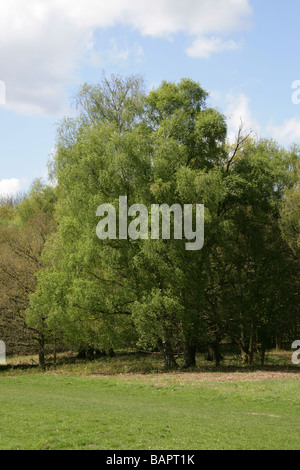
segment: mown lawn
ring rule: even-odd
[[[300,449],[300,382],[296,379],[283,379],[239,382],[234,380],[226,382],[213,381],[197,382],[197,375],[193,375],[193,380],[179,380],[176,374],[165,380],[163,374],[155,374],[148,376],[96,377],[65,376],[50,374],[24,374],[17,376],[0,376],[0,449],[69,449],[142,450],[248,449]]]

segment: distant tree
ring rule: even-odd
[[[282,208],[281,215],[281,226],[284,238],[287,242],[295,254],[299,255],[300,245],[300,163],[298,159],[297,165],[294,170],[291,174],[293,178],[293,186],[287,189],[285,196],[284,204]]]
[[[27,197],[27,193],[23,192],[20,191],[15,194],[10,195],[6,195],[0,194],[0,207],[3,206],[7,206],[11,208],[15,207],[16,206],[23,200]]]
[[[20,334],[20,329],[24,328],[37,341],[39,348],[39,358],[41,367],[44,366],[45,329],[42,310],[39,316],[39,324],[31,326],[26,323],[25,312],[29,304],[29,295],[35,291],[36,285],[36,279],[35,275],[42,266],[41,259],[41,254],[48,236],[53,232],[55,225],[53,214],[45,208],[46,200],[51,192],[51,198],[53,190],[42,186],[37,189],[34,185],[28,198],[22,200],[6,217],[9,223],[0,224],[0,284],[1,288],[0,309],[1,322],[8,325],[13,321],[16,328],[10,330],[15,338],[10,338],[11,341],[17,341]]]

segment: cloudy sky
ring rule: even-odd
[[[98,81],[102,73],[139,74],[143,76],[149,89],[159,84],[163,79],[175,81],[187,76],[199,82],[210,94],[209,103],[227,115],[230,139],[234,137],[241,119],[247,128],[253,130],[259,136],[275,138],[281,145],[287,147],[294,142],[300,143],[300,0],[69,0],[0,0],[0,193],[13,193],[21,189],[27,189],[35,177],[46,177],[46,164],[54,148],[57,124],[62,117],[74,113],[74,98],[81,83]]]

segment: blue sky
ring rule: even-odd
[[[229,140],[234,140],[241,118],[246,129],[253,130],[258,136],[275,138],[285,148],[295,142],[300,144],[300,0],[146,0],[1,0],[0,7],[0,193],[11,193],[28,188],[34,178],[47,176],[47,162],[55,146],[56,127],[63,116],[74,114],[73,98],[82,82],[98,82],[102,73],[139,74],[143,76],[149,89],[164,80],[178,81],[185,76],[200,82],[201,86],[211,94],[208,103],[227,115]]]

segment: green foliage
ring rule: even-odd
[[[55,205],[57,200],[56,192],[56,188],[47,185],[43,183],[41,179],[37,179],[32,182],[29,194],[16,206],[15,211],[15,215],[16,223],[22,226],[30,224],[32,219],[36,217],[37,214],[47,214],[49,218],[53,218],[54,214]]]
[[[281,226],[284,237],[288,244],[295,254],[299,254],[300,246],[300,162],[298,158],[298,163],[295,169],[294,182],[293,186],[288,189],[285,194],[284,202],[281,213],[281,217],[282,221]]]
[[[295,167],[300,155],[296,147],[287,152],[271,140],[255,140],[240,131],[235,146],[227,145],[225,117],[216,110],[206,107],[207,94],[198,83],[188,79],[182,79],[178,84],[164,81],[157,89],[145,94],[141,78],[112,76],[110,81],[105,76],[99,85],[83,85],[78,97],[79,111],[78,119],[64,119],[59,130],[56,152],[52,167],[52,178],[58,183],[56,188],[43,188],[36,182],[29,202],[25,200],[18,209],[18,217],[24,222],[40,210],[52,211],[55,203],[55,218],[58,225],[57,233],[47,241],[43,254],[43,267],[38,274],[38,289],[31,297],[28,319],[31,325],[39,325],[41,311],[46,329],[62,332],[67,344],[76,349],[90,346],[100,348],[132,346],[159,347],[174,365],[174,351],[187,353],[187,367],[199,345],[212,344],[216,347],[226,337],[238,344],[251,362],[257,347],[262,352],[281,336],[289,340],[299,330],[299,317],[294,294],[297,290],[296,262],[288,245],[294,247],[298,218],[295,179]],[[185,251],[185,240],[98,240],[96,209],[101,203],[109,203],[118,208],[118,196],[127,196],[129,205],[142,202],[149,210],[152,204],[205,204],[205,246],[200,251]]]

